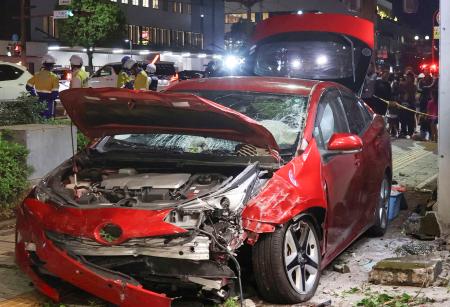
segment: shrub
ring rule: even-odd
[[[0,100],[0,126],[16,125],[23,124],[30,124],[39,123],[45,120],[40,116],[41,112],[45,110],[46,107],[44,103],[39,103],[37,97],[30,96],[26,94],[22,94],[20,97],[14,100]]]
[[[27,149],[23,146],[13,142],[7,141],[8,137],[4,131],[0,136],[0,207],[2,208],[14,206],[25,190],[28,186],[27,176],[29,175],[31,170],[26,164],[26,160],[28,153]]]

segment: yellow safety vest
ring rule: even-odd
[[[127,83],[131,81],[131,77],[129,76],[127,72],[123,71],[121,71],[118,76],[117,83],[117,87],[120,88],[124,88]]]
[[[137,90],[148,90],[149,88],[149,84],[148,77],[145,71],[141,70],[136,76],[134,83],[134,89]]]
[[[28,80],[27,85],[31,87],[34,87],[37,92],[40,93],[51,93],[57,91],[59,91],[59,80],[56,74],[53,73],[47,70],[42,70],[38,72],[33,76],[33,77]]]
[[[80,69],[76,71],[73,77],[74,78],[78,78],[80,80],[82,89],[83,88],[86,88],[88,83],[88,78],[89,76],[87,72],[83,69]]]

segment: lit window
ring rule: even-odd
[[[157,9],[159,9],[159,0],[152,0],[152,8]]]
[[[149,0],[143,0],[142,4],[144,8],[145,7],[149,7]]]
[[[139,4],[139,0],[132,0],[132,4],[138,6]]]
[[[111,2],[117,2],[117,0],[111,0]]]
[[[262,12],[262,19],[264,20],[269,18],[269,13],[268,12],[264,12],[263,14]]]
[[[124,4],[128,4],[128,0],[122,0],[123,5]]]

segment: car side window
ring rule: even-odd
[[[348,93],[344,92],[342,96],[342,100],[347,119],[351,133],[355,134],[360,135],[364,132],[368,124],[366,118],[364,118],[362,111],[362,105],[358,98]]]
[[[8,65],[0,65],[0,81],[4,81],[15,80],[19,78],[24,72],[21,70],[15,67]]]
[[[332,90],[325,93],[322,97],[318,107],[315,126],[314,132],[314,136],[317,142],[318,146],[322,149],[326,149],[327,145],[333,134],[338,133],[348,133],[349,129],[347,124],[345,118],[340,100],[340,93],[336,90]]]
[[[366,122],[366,125],[368,125],[372,122],[373,118],[373,115],[369,111],[363,101],[359,100],[359,105],[362,111],[363,116]]]
[[[100,77],[111,76],[112,74],[112,68],[110,66],[106,66],[102,68],[95,74],[95,77]]]

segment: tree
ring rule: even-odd
[[[60,32],[60,37],[61,41],[72,46],[81,46],[85,48],[89,59],[89,67],[92,68],[93,66],[92,60],[95,47],[112,40],[119,38],[123,39],[126,30],[125,25],[126,21],[125,16],[117,4],[115,4],[108,0],[73,0],[71,5],[67,6],[59,6],[58,9],[70,10],[72,13],[69,18],[59,20]]]

